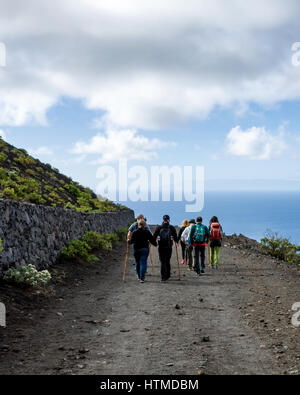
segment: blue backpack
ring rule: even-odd
[[[205,243],[206,239],[206,230],[204,225],[200,224],[196,224],[196,227],[195,232],[193,236],[193,243],[196,244],[201,244]]]

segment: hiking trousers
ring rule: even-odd
[[[205,252],[206,246],[194,246],[194,269],[198,275],[199,274],[202,272],[199,270],[203,270],[204,272],[205,268]],[[200,255],[201,257],[201,269],[200,268]]]
[[[216,246],[214,247],[210,247],[210,265],[218,267],[219,265],[220,252],[221,248],[220,246]]]
[[[181,248],[182,252],[182,260],[186,260],[186,251],[185,253],[186,249],[186,243],[182,241],[180,241]]]
[[[191,245],[187,245],[186,248],[186,257],[185,259],[188,264],[189,268],[192,269],[193,267],[193,246]]]
[[[140,249],[134,250],[135,263],[136,267],[135,265],[136,272],[140,280],[144,280],[147,269],[147,261],[149,253],[149,248],[144,248]]]
[[[158,251],[161,264],[161,279],[164,281],[168,280],[170,278],[171,270],[170,262],[172,254],[172,248],[159,248]]]

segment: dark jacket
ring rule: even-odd
[[[152,245],[157,246],[157,243],[151,232],[146,229],[143,229],[139,228],[133,232],[129,243],[134,245],[134,249],[136,250],[144,248],[149,248],[149,241]]]
[[[155,231],[153,236],[155,240],[160,236],[160,233],[163,228],[168,228],[169,226],[171,233],[171,235],[174,241],[177,243],[178,241],[177,233],[175,227],[171,225],[168,223],[163,223],[163,224],[157,227]],[[161,245],[160,247],[162,247]]]

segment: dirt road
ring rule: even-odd
[[[207,273],[199,278],[181,265],[182,279],[178,281],[177,265],[174,252],[172,259],[172,278],[166,283],[160,283],[159,264],[156,248],[153,255],[154,271],[149,267],[147,281],[141,285],[135,277],[132,256],[128,263],[126,283],[122,283],[122,268],[125,246],[121,243],[113,253],[100,255],[99,264],[73,263],[56,265],[54,275],[56,282],[47,294],[32,294],[5,284],[0,284],[0,301],[5,302],[8,311],[7,328],[0,328],[0,374],[192,374],[196,374],[200,371],[210,374],[300,374],[300,329],[291,326],[292,304],[300,301],[299,278],[300,271],[259,254],[254,250],[245,249],[240,241],[228,238],[222,250],[221,268],[218,272],[207,269]]]

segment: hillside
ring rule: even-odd
[[[100,201],[91,189],[82,186],[70,178],[60,173],[58,169],[52,168],[51,164],[45,164],[30,156],[25,150],[16,148],[0,138],[0,198],[10,199],[19,201],[45,205],[55,207],[62,207],[81,211],[92,212],[115,211],[122,209],[123,207],[107,200]]]

